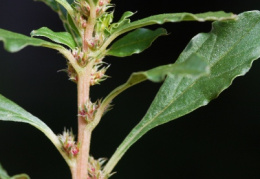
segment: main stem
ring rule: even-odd
[[[76,160],[76,169],[71,172],[76,172],[72,174],[73,179],[87,179],[88,175],[88,165],[89,153],[90,149],[91,135],[93,128],[91,127],[83,116],[78,116],[78,135],[79,153]],[[90,101],[89,96],[90,87],[91,73],[94,61],[90,61],[87,65],[88,66],[84,67],[79,71],[77,71],[78,75],[78,106],[79,110],[84,109],[86,102]],[[93,2],[93,0],[89,0],[90,6],[90,15],[87,22],[86,27],[83,38],[83,47],[82,49],[84,53],[88,51],[89,49],[88,45],[91,41],[93,37],[93,33],[96,21],[96,7]]]
[[[77,157],[76,167],[77,169],[73,172],[76,172],[76,176],[74,173],[75,178],[72,179],[86,179],[88,175],[88,162],[90,147],[92,129],[88,127],[88,124],[84,117],[80,116],[78,116],[78,137],[79,149],[79,153]],[[89,99],[90,79],[91,65],[89,65],[82,71],[83,72],[78,74],[78,108],[80,109],[84,109],[84,106]]]

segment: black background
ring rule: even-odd
[[[154,129],[132,146],[115,168],[116,173],[112,178],[117,179],[192,179],[196,178],[205,179],[260,179],[260,94],[259,74],[260,62],[256,61],[248,74],[235,80],[230,88],[222,93],[218,99],[214,100],[207,106],[199,109],[186,116]],[[18,53],[12,54],[4,51],[1,42],[0,47],[0,93],[14,101],[33,114],[41,119],[56,133],[61,133],[64,127],[73,128],[74,133],[77,129],[76,118],[76,85],[68,80],[66,73],[58,71],[66,67],[64,58],[54,50],[36,47],[28,47]],[[0,122],[0,161],[11,175],[24,172],[30,175],[32,179],[71,179],[69,169],[55,148],[41,132],[31,126],[26,124],[7,122]],[[103,97],[116,87],[127,80],[132,71],[147,70],[156,66],[174,62],[191,38],[199,32],[209,32],[211,27],[211,23],[185,22],[163,25],[171,35],[159,38],[152,47],[141,54],[125,58],[106,57],[105,61],[112,64],[107,73],[111,77],[100,86],[96,86],[91,89],[92,100]],[[154,84],[150,82],[145,82],[128,90],[114,100],[114,109],[105,115],[99,126],[94,130],[90,153],[96,157],[110,157],[123,139],[144,115],[161,84]],[[187,12],[198,13],[208,11],[224,10],[228,12],[240,13],[244,11],[260,9],[260,1],[249,0],[245,1],[226,0],[210,1],[199,0],[191,2],[187,0],[179,1],[162,0],[158,1],[122,0],[113,0],[116,5],[115,12],[116,21],[123,12],[129,10],[138,13],[131,19],[136,20],[154,14],[169,12]],[[10,0],[8,1],[0,1],[0,27],[13,31],[29,35],[31,30],[46,26],[55,31],[63,31],[62,25],[57,15],[42,3],[31,0]],[[152,30],[159,26],[151,26]]]

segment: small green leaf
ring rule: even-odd
[[[14,175],[16,176],[10,177],[0,163],[0,179],[30,179],[30,177],[28,175],[24,174]]]
[[[112,33],[118,28],[122,26],[130,23],[130,21],[129,17],[134,16],[132,15],[136,14],[130,11],[128,11],[124,12],[124,13],[118,22],[111,24],[110,29],[110,33]]]
[[[16,52],[26,47],[27,46],[41,46],[50,48],[58,50],[59,49],[63,48],[63,47],[57,44],[56,44],[42,40],[43,39],[38,39],[26,36],[25,35],[16,33],[2,29],[0,29],[0,41],[3,41],[5,49],[10,52]]]
[[[229,87],[234,79],[238,76],[244,75],[251,68],[252,62],[260,57],[260,11],[253,11],[240,14],[237,21],[230,21],[214,22],[212,30],[210,33],[202,33],[194,37],[182,53],[176,62],[177,63],[184,63],[189,57],[195,53],[207,60],[211,70],[209,75],[198,78],[190,78],[174,76],[167,78],[155,98],[143,119],[141,121],[130,133],[119,147],[108,163],[104,170],[106,174],[110,173],[118,161],[129,148],[132,145],[141,137],[150,130],[155,127],[173,120],[187,114],[200,107],[208,104],[211,100],[215,98],[224,90]]]
[[[143,28],[140,28],[126,35],[125,36],[114,43],[112,45],[106,54],[114,56],[121,57],[129,56],[133,54],[137,54],[140,53],[146,49],[150,46],[151,46],[152,42],[160,36],[168,34],[167,33],[167,31],[165,29],[161,28],[156,29],[155,31]]]
[[[69,21],[69,19],[67,19],[67,15],[69,15],[64,7],[56,2],[56,0],[35,0],[37,1],[41,1],[45,3],[47,5],[54,11],[58,14],[63,23],[63,25],[66,30],[67,31],[74,37],[75,37],[76,42],[79,44],[81,43],[78,43],[78,35],[74,33],[74,32],[72,29],[74,28],[69,25],[71,25]],[[66,1],[70,4],[74,1],[72,0],[68,0]],[[74,23],[73,25],[75,26]]]
[[[76,44],[72,36],[67,32],[54,32],[48,28],[47,27],[43,27],[37,30],[33,30],[31,33],[31,36],[41,36],[46,37],[55,42],[58,43],[65,45],[72,49],[74,49],[76,46]]]

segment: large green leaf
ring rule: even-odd
[[[28,175],[24,174],[19,174],[12,177],[10,177],[3,167],[2,167],[0,163],[0,179],[30,179],[30,177]]]
[[[50,48],[58,50],[64,47],[61,46],[41,39],[40,39],[29,37],[22,34],[15,33],[7,30],[1,29],[0,30],[0,41],[3,41],[5,49],[10,52],[16,52],[26,47],[27,46],[41,46]]]
[[[224,90],[230,86],[235,77],[243,75],[250,69],[252,62],[260,57],[260,15],[259,11],[254,11],[250,12],[242,13],[237,21],[215,22],[214,21],[212,31],[209,33],[203,33],[194,37],[177,60],[177,64],[186,61],[194,52],[205,58],[209,63],[211,71],[209,75],[196,79],[174,76],[167,78],[154,100],[146,114],[139,124],[134,128],[119,147],[108,163],[105,169],[105,173],[110,173],[114,166],[131,145],[133,144],[148,131],[157,126],[163,124],[187,114],[200,107],[208,104],[208,102],[215,98]]]
[[[150,46],[151,46],[152,42],[160,36],[168,34],[167,33],[167,31],[165,29],[161,28],[159,28],[153,31],[153,30],[146,29],[144,28],[140,28],[128,34],[114,43],[112,45],[108,51],[107,52],[108,55],[116,56],[118,57],[122,57],[129,56],[133,54],[137,54],[140,53],[146,49]]]
[[[72,36],[67,32],[54,32],[48,28],[47,27],[43,27],[37,30],[33,30],[31,33],[31,36],[39,36],[46,37],[55,42],[58,43],[65,45],[72,49],[74,49],[76,46],[76,44]]]
[[[1,95],[0,96],[0,120],[5,121],[20,122],[29,124],[35,127],[45,134],[55,146],[64,158],[69,165],[71,165],[70,160],[63,150],[60,142],[58,138],[53,132],[45,123],[22,108],[13,102]]]

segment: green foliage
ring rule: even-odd
[[[122,24],[118,25],[118,27],[114,30],[113,31],[114,34],[120,35],[124,33],[132,30],[135,29],[150,25],[157,24],[163,24],[167,22],[172,22],[170,23],[185,21],[201,21],[199,22],[207,21],[228,20],[236,18],[233,13],[226,13],[222,11],[218,11],[220,12],[210,12],[197,14],[185,13],[177,13],[163,14],[151,16],[146,18],[135,21],[130,23],[130,21],[124,20]],[[131,15],[134,15],[129,13],[129,16],[125,15],[123,16],[124,18],[122,19],[125,19]]]
[[[108,163],[105,171],[109,173],[115,160],[119,160],[126,150],[148,131],[155,127],[173,120],[191,112],[200,107],[208,104],[211,100],[215,98],[224,90],[230,86],[235,77],[243,75],[250,69],[252,62],[260,57],[260,11],[253,11],[240,14],[238,21],[214,22],[212,30],[210,33],[203,33],[194,37],[181,54],[176,63],[177,64],[185,62],[189,57],[195,53],[204,58],[210,66],[210,74],[199,78],[190,78],[172,75],[167,78],[152,103],[146,114],[138,125],[133,129],[120,146]]]
[[[0,29],[0,41],[3,41],[5,49],[10,52],[16,52],[26,47],[27,46],[41,46],[50,48],[58,50],[57,49],[63,48],[62,46],[52,43],[46,41],[41,39],[32,38],[24,35],[12,32],[2,29]]]
[[[47,27],[43,27],[37,30],[34,30],[31,32],[31,36],[39,36],[46,37],[55,42],[61,44],[65,45],[72,49],[74,49],[76,46],[76,44],[73,38],[70,33],[66,32],[54,32],[48,28]]]
[[[70,165],[70,161],[66,156],[62,150],[61,148],[61,144],[57,137],[53,132],[45,123],[22,108],[13,102],[6,98],[1,95],[0,96],[0,119],[1,121],[5,121],[20,122],[29,124],[33,126],[38,129],[46,135],[55,146],[64,158],[69,165]]]
[[[168,34],[167,33],[167,31],[165,29],[161,28],[159,28],[154,31],[148,29],[140,28],[128,34],[114,43],[113,44],[110,48],[107,53],[109,55],[120,57],[131,56],[131,55],[140,53],[146,49],[151,45],[154,40],[160,36]]]
[[[122,16],[118,22],[111,24],[110,31],[110,33],[112,33],[118,28],[122,26],[130,23],[131,22],[130,17],[134,15],[134,13],[130,11],[126,11]]]
[[[56,136],[52,131],[46,124],[36,117],[26,111],[20,107],[16,104],[6,98],[1,95],[0,96],[0,102],[1,100],[0,107],[0,120],[4,121],[8,121],[19,122],[27,123],[35,127],[44,133],[56,146],[59,145],[59,141],[58,143],[57,140]]]
[[[72,172],[80,172],[72,174],[81,179],[89,176],[87,167],[90,136],[92,131],[99,122],[103,114],[107,111],[112,100],[121,93],[130,87],[147,80],[158,82],[165,80],[147,112],[141,121],[129,134],[106,165],[102,172],[100,163],[99,169],[92,178],[99,178],[99,175],[109,176],[114,167],[127,150],[140,138],[147,132],[155,127],[178,118],[189,113],[198,108],[207,104],[224,90],[230,86],[235,77],[245,74],[250,68],[253,61],[260,57],[260,13],[256,11],[243,13],[238,16],[221,11],[196,14],[186,13],[172,13],[155,15],[132,22],[129,18],[135,14],[129,11],[125,12],[118,22],[113,22],[113,12],[105,12],[112,7],[109,0],[104,1],[94,0],[37,0],[43,2],[58,14],[67,32],[54,32],[46,27],[31,32],[31,37],[1,29],[0,30],[0,41],[3,41],[5,49],[10,52],[16,52],[27,46],[42,46],[57,50],[65,56],[68,61],[68,76],[78,84],[79,101],[78,108],[79,130],[78,141],[74,141],[74,136],[65,132],[59,139],[46,124],[11,101],[0,95],[0,120],[27,123],[42,131],[52,142],[67,162]],[[192,39],[175,63],[156,67],[151,70],[133,73],[127,82],[116,88],[103,100],[92,103],[89,96],[89,86],[95,85],[106,79],[105,73],[108,68],[102,60],[107,55],[119,57],[124,57],[143,52],[160,36],[168,34],[162,27],[152,31],[141,27],[157,24],[161,25],[168,22],[174,23],[183,21],[215,21],[211,32],[199,34]],[[24,174],[10,177],[0,164],[0,179],[30,179]],[[113,43],[114,40],[124,33],[129,33],[124,36]],[[42,37],[47,38],[53,42],[46,41],[35,37]],[[68,156],[64,149],[69,150],[72,155]],[[93,160],[94,163],[98,161],[102,163],[104,160]],[[84,118],[89,120],[83,122]],[[86,167],[83,171],[81,167]]]

